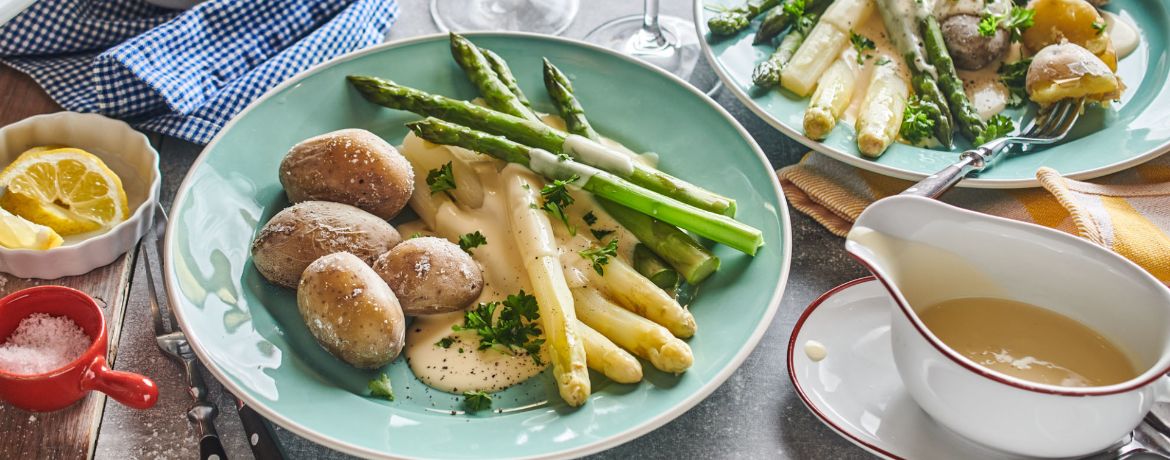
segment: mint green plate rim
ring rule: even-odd
[[[1114,0],[1103,9],[1116,13],[1128,11],[1152,13],[1129,15],[1138,27],[1143,40],[1135,52],[1119,63],[1119,74],[1143,72],[1141,81],[1123,80],[1129,87],[1122,97],[1121,108],[1134,105],[1139,107],[1126,111],[1123,122],[1116,120],[1121,109],[1116,108],[1082,117],[1079,125],[1113,122],[1100,128],[1077,126],[1063,144],[1021,157],[1005,156],[980,176],[969,178],[959,182],[958,187],[1004,189],[1041,187],[1034,174],[1038,166],[1051,167],[1070,179],[1087,180],[1124,170],[1153,159],[1170,151],[1170,130],[1163,127],[1170,123],[1170,83],[1167,76],[1170,72],[1170,7],[1163,2],[1140,0]],[[803,113],[807,100],[774,90],[753,97],[750,75],[755,62],[762,61],[768,52],[765,45],[751,45],[750,37],[758,27],[759,17],[747,29],[732,37],[712,40],[706,22],[716,14],[703,6],[737,3],[741,0],[693,0],[693,11],[696,29],[703,54],[726,87],[757,116],[784,134],[811,149],[861,169],[900,179],[918,181],[941,170],[955,160],[962,148],[952,149],[952,153],[895,143],[877,160],[866,159],[857,152],[851,127],[839,126],[823,143],[806,137],[795,116]],[[755,53],[751,63],[730,62],[715,55],[730,50],[744,54]],[[1020,125],[1026,113],[1010,108],[1006,113]],[[1149,137],[1139,138],[1139,124]],[[965,146],[965,140],[956,139],[958,145]],[[1089,155],[1087,162],[1076,155]],[[1142,59],[1139,63],[1126,62],[1136,58]]]
[[[478,457],[537,458],[558,458],[582,456],[616,446],[656,429],[684,413],[707,397],[733,374],[764,336],[779,308],[789,275],[792,253],[791,217],[781,187],[765,155],[753,138],[725,109],[684,81],[651,65],[602,47],[571,39],[519,32],[472,32],[463,34],[472,38],[493,38],[542,41],[582,48],[587,52],[607,55],[669,80],[716,112],[751,149],[758,164],[770,179],[767,184],[753,184],[764,199],[776,202],[775,214],[780,240],[767,242],[778,247],[779,263],[778,279],[768,281],[772,292],[765,309],[733,355],[697,388],[686,395],[678,389],[661,390],[675,393],[672,406],[656,413],[624,413],[628,417],[642,419],[624,431],[566,446],[545,444],[541,451],[523,456],[503,455],[498,452],[484,452]],[[182,288],[173,260],[179,248],[177,234],[194,180],[222,139],[251,112],[283,92],[298,85],[307,78],[341,63],[427,41],[447,40],[447,34],[432,34],[382,44],[334,58],[290,78],[267,92],[230,120],[194,162],[180,186],[172,208],[171,225],[166,229],[162,262],[168,301],[193,349],[206,369],[234,395],[271,421],[303,437],[338,451],[370,458],[417,458],[389,451],[367,448],[334,433],[324,433],[307,427],[297,419],[286,417],[281,411],[257,397],[253,390],[235,381],[233,373],[215,361],[205,340],[214,341],[215,337],[202,335],[221,331],[201,331],[192,326],[194,318],[187,316],[198,312],[180,292]],[[776,260],[761,260],[758,255],[754,263],[776,264]],[[439,451],[427,456],[452,456]],[[726,308],[734,305],[712,305]],[[247,265],[244,270],[255,270]]]

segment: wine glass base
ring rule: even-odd
[[[561,34],[572,22],[578,12],[580,0],[431,0],[430,10],[433,20],[440,30],[444,32],[452,31],[456,32],[490,30],[497,31],[514,31],[556,35]]]
[[[686,80],[692,76],[699,61],[701,52],[696,31],[692,22],[678,17],[661,15],[657,18],[665,40],[661,43],[656,43],[653,35],[643,30],[643,15],[637,15],[615,19],[598,27],[584,37],[585,41],[603,46],[643,60]]]

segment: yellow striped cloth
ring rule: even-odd
[[[1009,190],[955,189],[945,195],[943,201],[968,209],[1050,227],[1080,236],[1115,251],[1140,265],[1164,283],[1170,285],[1170,155],[1164,155],[1147,163],[1088,182],[1066,179],[1054,170],[1045,167],[1037,171],[1037,177],[1043,188]],[[855,168],[811,151],[797,164],[780,169],[777,173],[788,201],[796,209],[810,216],[836,235],[845,236],[853,222],[869,204],[881,198],[899,193],[913,183]]]

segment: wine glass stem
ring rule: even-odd
[[[644,47],[660,49],[668,45],[667,40],[663,33],[659,23],[659,0],[644,0],[643,24],[640,35],[642,36],[640,40]]]

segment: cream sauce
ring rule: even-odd
[[[986,10],[995,14],[1000,15],[1007,11],[1010,7],[1010,0],[939,0],[934,2],[933,12],[936,18],[941,22],[947,18],[956,15],[961,15],[982,16]]]
[[[858,25],[853,32],[866,37],[875,42],[875,49],[863,53],[873,58],[863,58],[861,66],[857,64],[857,51],[851,46],[846,48],[839,57],[854,67],[856,76],[853,95],[849,105],[841,117],[841,121],[851,126],[855,125],[857,116],[872,78],[873,69],[879,65],[893,66],[900,78],[907,82],[910,82],[910,72],[903,59],[900,55],[886,30],[880,16],[876,15],[871,15],[868,20]]]
[[[1102,12],[1107,25],[1107,31],[1113,43],[1118,59],[1124,58],[1135,51],[1141,40],[1140,34],[1135,26],[1121,16],[1111,12]]]
[[[416,193],[411,200],[411,206],[420,216],[420,221],[399,225],[402,232],[432,232],[453,241],[463,234],[480,231],[489,242],[475,249],[471,256],[483,267],[484,290],[473,304],[502,300],[521,290],[532,293],[532,287],[515,241],[509,217],[513,209],[528,208],[529,203],[511,202],[501,182],[500,171],[506,163],[462,149],[433,145],[409,134],[400,150],[413,164],[442,165],[451,160],[454,170],[459,164],[476,175],[475,180],[465,182],[482,189],[473,195],[482,195],[481,205],[475,208],[441,194],[431,195],[425,183],[426,171],[416,166]],[[537,375],[546,366],[536,364],[532,358],[523,354],[511,354],[494,349],[478,350],[479,336],[473,331],[453,332],[452,326],[463,323],[463,311],[449,314],[416,317],[408,330],[404,353],[413,373],[428,386],[456,394],[466,391],[498,391]],[[580,251],[599,245],[589,229],[616,230],[611,236],[620,239],[618,257],[629,262],[636,239],[598,206],[589,194],[570,187],[570,193],[577,201],[565,211],[575,228],[574,235],[558,220],[551,221],[556,242],[548,245],[548,251],[556,251],[570,288],[584,286],[588,277],[583,270],[591,270],[590,263],[579,255]],[[591,211],[597,220],[592,227],[585,224],[583,215]],[[445,349],[436,343],[449,336],[454,342]],[[602,140],[613,148],[624,148],[609,140]],[[560,121],[552,118],[550,125]],[[545,152],[555,162],[556,157]]]

